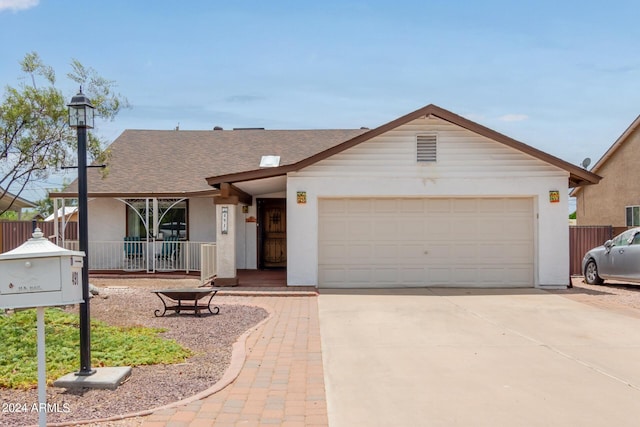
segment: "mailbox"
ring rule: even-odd
[[[70,251],[54,244],[44,237],[40,229],[36,229],[30,239],[20,246],[8,252],[0,254],[0,309],[37,307],[62,305],[79,303],[83,302],[82,291],[82,272],[84,252]]]

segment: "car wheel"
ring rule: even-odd
[[[587,264],[585,270],[585,275],[584,273],[586,283],[592,285],[599,285],[604,282],[602,278],[598,275],[598,271],[597,266],[594,260],[590,260]]]

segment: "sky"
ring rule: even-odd
[[[59,88],[71,98],[78,88],[64,78],[74,58],[117,84],[117,90],[129,100],[132,108],[122,111],[113,122],[97,122],[96,131],[110,143],[125,129],[198,129],[256,127],[275,129],[373,128],[432,103],[576,165],[589,156],[592,166],[640,113],[639,1],[550,0],[419,1],[395,0],[299,2],[246,0],[234,1],[151,1],[0,0],[0,84],[15,86],[21,82],[19,61],[32,50],[56,70]],[[58,188],[63,179],[74,180],[74,171],[31,187],[25,198],[36,200],[45,196],[47,188]]]

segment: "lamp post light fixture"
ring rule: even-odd
[[[91,368],[90,329],[89,263],[88,238],[88,217],[87,206],[88,202],[87,189],[87,156],[86,152],[87,128],[94,128],[94,107],[83,93],[81,86],[78,94],[74,96],[68,105],[69,115],[69,126],[77,129],[78,150],[78,212],[79,234],[79,250],[85,252],[85,259],[82,271],[82,295],[83,301],[80,305],[80,371],[75,374],[83,377],[96,373]]]

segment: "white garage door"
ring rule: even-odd
[[[430,286],[510,287],[533,286],[534,253],[533,236],[533,202],[531,198],[460,198],[448,199],[430,198],[426,199],[320,199],[319,204],[319,286],[327,288],[403,287]]]

